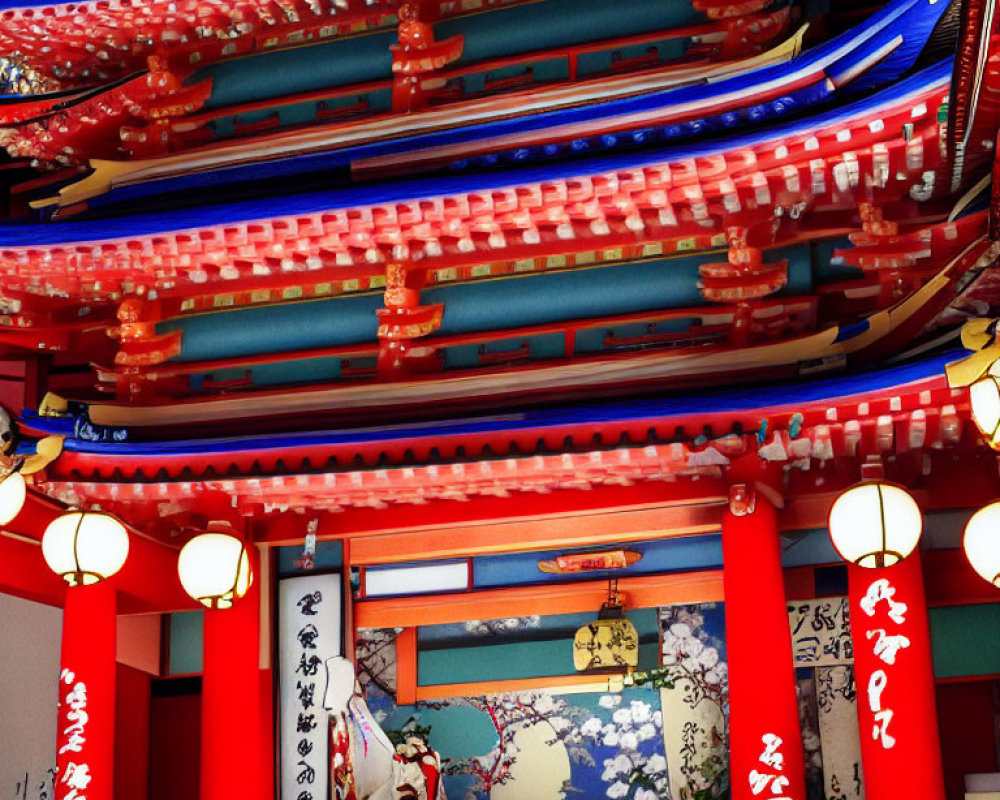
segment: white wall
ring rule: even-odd
[[[38,800],[43,781],[47,798],[53,797],[50,769],[55,768],[55,753],[59,658],[62,610],[0,593],[0,800],[11,798]],[[24,790],[25,772],[28,776],[27,793]]]

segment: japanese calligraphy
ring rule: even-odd
[[[60,674],[60,685],[68,690],[62,703],[66,708],[65,719],[69,724],[63,728],[61,734],[63,742],[58,751],[59,756],[67,753],[82,754],[86,741],[85,731],[89,718],[87,710],[87,688],[85,682],[79,681],[72,670],[64,668]],[[88,764],[67,760],[58,783],[66,786],[65,800],[86,800],[85,792],[90,784],[92,777]]]
[[[765,733],[762,737],[763,750],[758,759],[759,763],[768,770],[752,769],[748,776],[748,781],[752,794],[770,800],[792,800],[785,794],[790,782],[788,777],[783,774],[784,766],[784,756],[780,749],[783,742],[782,738],[772,733]]]
[[[874,636],[878,637],[874,647],[874,654],[887,664],[894,664],[898,651],[909,646],[910,642],[906,636],[900,635],[888,635],[884,629],[874,629],[866,632],[866,636],[870,641]]]
[[[297,638],[303,649],[316,649],[315,641],[319,634],[318,629],[312,624],[308,624],[297,633]]]
[[[305,684],[299,681],[296,685],[298,699],[304,710],[312,708],[315,702],[314,696],[315,692],[315,682]]]
[[[896,744],[896,739],[889,730],[895,712],[883,702],[883,695],[889,684],[889,673],[884,669],[877,669],[870,675],[867,688],[868,706],[874,717],[871,735],[884,749],[891,749]],[[884,602],[889,623],[897,625],[904,624],[908,605],[895,599],[896,590],[887,579],[882,578],[871,583],[860,603],[862,611],[869,617],[874,617]],[[866,639],[872,643],[872,652],[883,664],[891,666],[896,664],[900,653],[911,646],[909,638],[885,628],[870,628],[865,631]]]
[[[283,580],[279,588],[280,617],[281,699],[281,800],[318,800],[328,796],[329,769],[326,761],[327,715],[322,707],[326,677],[324,664],[327,659],[340,653],[341,642],[340,621],[340,575],[329,574],[296,577]]]
[[[800,665],[831,666],[852,663],[854,654],[849,622],[849,603],[847,598],[824,598],[787,604],[795,662]]]
[[[317,656],[313,655],[307,659],[305,653],[302,652],[296,672],[300,672],[306,676],[315,676],[322,662]]]
[[[322,593],[318,590],[305,595],[298,600],[297,604],[300,609],[302,614],[306,616],[314,616],[318,613],[315,608],[316,605],[322,602]]]
[[[907,604],[893,600],[896,591],[887,579],[879,579],[872,583],[860,603],[862,610],[870,617],[875,615],[877,605],[883,601],[887,604],[889,618],[897,624],[904,624],[907,610]]]
[[[58,770],[51,768],[44,773],[46,777],[39,782],[26,771],[23,778],[15,781],[14,800],[50,800],[55,790],[55,780]]]

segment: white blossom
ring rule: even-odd
[[[555,716],[549,717],[548,722],[557,733],[569,729],[572,725],[571,721],[564,717]]]
[[[555,708],[555,703],[551,695],[547,694],[539,694],[534,701],[534,709],[541,714],[546,715],[550,713]]]
[[[643,767],[643,772],[647,775],[656,775],[654,774],[665,772],[667,767],[666,760],[664,756],[654,752],[647,760],[646,763]]]
[[[640,741],[647,741],[656,737],[657,733],[656,726],[650,722],[642,725],[638,730],[638,736]]]
[[[603,763],[604,767],[604,771],[602,774],[602,780],[609,781],[614,779],[621,775],[628,774],[632,768],[631,760],[623,754],[619,754],[614,759],[605,759]]]
[[[630,705],[631,715],[631,720],[635,723],[640,725],[649,721],[652,717],[652,709],[650,704],[640,701],[631,701]]]
[[[610,798],[624,798],[627,794],[630,786],[626,783],[621,781],[617,781],[607,788],[606,795]]]

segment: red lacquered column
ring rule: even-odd
[[[232,608],[221,610],[206,610],[203,639],[201,775],[201,800],[260,800],[271,795],[271,787],[265,786],[257,744],[260,740],[261,715],[259,709],[259,585],[256,578],[244,598],[236,600]]]
[[[732,800],[805,800],[803,748],[799,723],[791,639],[780,559],[780,544],[774,507],[758,492],[753,512],[739,516],[728,510],[724,513],[722,527],[723,565],[730,694],[730,761]]]
[[[849,565],[850,620],[855,659],[855,670],[866,800],[945,800],[927,612],[921,568],[917,552],[890,568],[870,569]]]
[[[112,800],[114,783],[115,685],[116,669],[116,590],[106,580],[93,585],[68,587],[63,618],[57,742],[57,774],[55,784],[55,800]]]

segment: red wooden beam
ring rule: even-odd
[[[129,555],[121,571],[110,579],[119,593],[119,614],[180,611],[193,609],[198,606],[183,590],[177,574],[176,550],[153,540],[134,529],[130,529]],[[61,504],[35,492],[29,491],[22,512],[5,528],[16,535],[38,543],[16,542],[22,549],[17,562],[31,578],[27,583],[12,577],[6,582],[7,561],[0,556],[0,591],[8,591],[5,585],[10,584],[12,594],[21,594],[37,584],[42,596],[50,599],[42,601],[61,605],[64,591],[54,593],[52,579],[62,587],[64,581],[51,572],[44,561],[39,544],[48,524],[67,509]],[[5,537],[4,543],[14,541]]]
[[[61,607],[64,603],[67,586],[65,582],[50,570],[44,560],[38,544],[13,539],[6,535],[0,534],[0,593],[12,595],[44,604]]]
[[[673,504],[680,505],[710,501],[721,502],[728,494],[722,481],[703,480],[698,482],[680,481],[674,483],[646,482],[628,486],[599,486],[587,491],[559,491],[548,494],[523,495],[514,503],[511,499],[488,496],[472,497],[467,502],[433,501],[421,506],[418,514],[408,505],[391,506],[383,509],[358,508],[321,516],[318,534],[321,540],[355,538],[351,557],[355,564],[367,563],[359,559],[357,548],[361,537],[398,533],[430,532],[465,526],[490,526],[507,522],[526,522],[551,520],[563,517],[661,508]],[[301,543],[311,515],[286,514],[262,520],[258,529],[257,541],[276,545]]]

